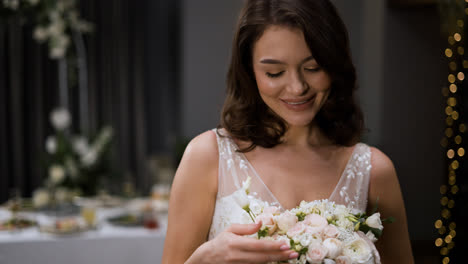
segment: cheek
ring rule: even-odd
[[[280,91],[281,90],[281,86],[278,81],[272,80],[271,78],[259,76],[256,76],[257,85],[259,90],[259,92],[262,96],[273,96],[277,95]]]

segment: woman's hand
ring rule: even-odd
[[[254,234],[261,228],[262,224],[260,222],[256,224],[234,224],[221,233],[214,239],[205,243],[196,250],[186,263],[203,263],[212,264],[237,263],[241,264],[252,263],[265,263],[275,261],[283,261],[299,257],[298,253],[290,249],[289,245],[285,242],[262,240],[243,236]]]

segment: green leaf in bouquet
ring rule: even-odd
[[[268,231],[269,229],[270,228],[266,227],[263,229],[258,231],[258,239],[260,239],[262,237],[266,237],[268,235]]]
[[[380,220],[383,222],[381,223],[393,223],[397,220],[393,217],[389,217],[385,219]]]
[[[298,253],[299,253],[299,257],[300,256],[307,253],[308,249],[308,247],[306,247],[302,248]]]
[[[306,215],[304,212],[300,212],[295,215],[298,217],[298,221],[303,221],[305,219]]]

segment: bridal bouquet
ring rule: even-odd
[[[375,213],[368,217],[365,213],[353,214],[351,208],[326,200],[319,200],[311,202],[302,201],[297,208],[281,212],[279,208],[255,198],[249,194],[250,178],[243,183],[243,187],[234,193],[234,199],[248,214],[253,222],[262,222],[262,226],[255,236],[259,239],[281,241],[287,242],[293,250],[299,253],[299,257],[288,262],[292,264],[318,263],[331,264],[337,263],[342,264],[369,264],[380,263],[380,257],[373,243],[381,236],[383,228],[382,221],[392,222],[394,219],[381,220],[379,213]]]

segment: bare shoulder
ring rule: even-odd
[[[217,182],[218,160],[218,150],[217,139],[214,131],[207,131],[193,138],[187,146],[181,161],[177,170],[176,176],[173,183],[183,183],[183,185],[192,184],[203,186],[207,189],[216,191]]]
[[[215,132],[210,130],[203,133],[197,136],[191,140],[186,149],[184,155],[182,162],[185,158],[186,163],[187,160],[192,161],[198,161],[203,163],[203,165],[217,165],[218,159],[218,151],[217,138]]]
[[[214,131],[207,131],[194,138],[188,145],[185,151],[176,173],[172,186],[169,207],[168,225],[166,236],[162,263],[184,263],[196,249],[198,247],[205,242],[208,235],[215,204],[217,192],[218,160],[218,154],[217,139]],[[192,231],[193,226],[197,226],[197,232]],[[191,225],[186,225],[187,219],[190,219]]]
[[[371,151],[371,163],[372,167],[371,172],[371,179],[378,180],[389,180],[389,178],[396,177],[396,173],[395,168],[391,159],[384,153],[380,150],[374,147],[370,147]]]

